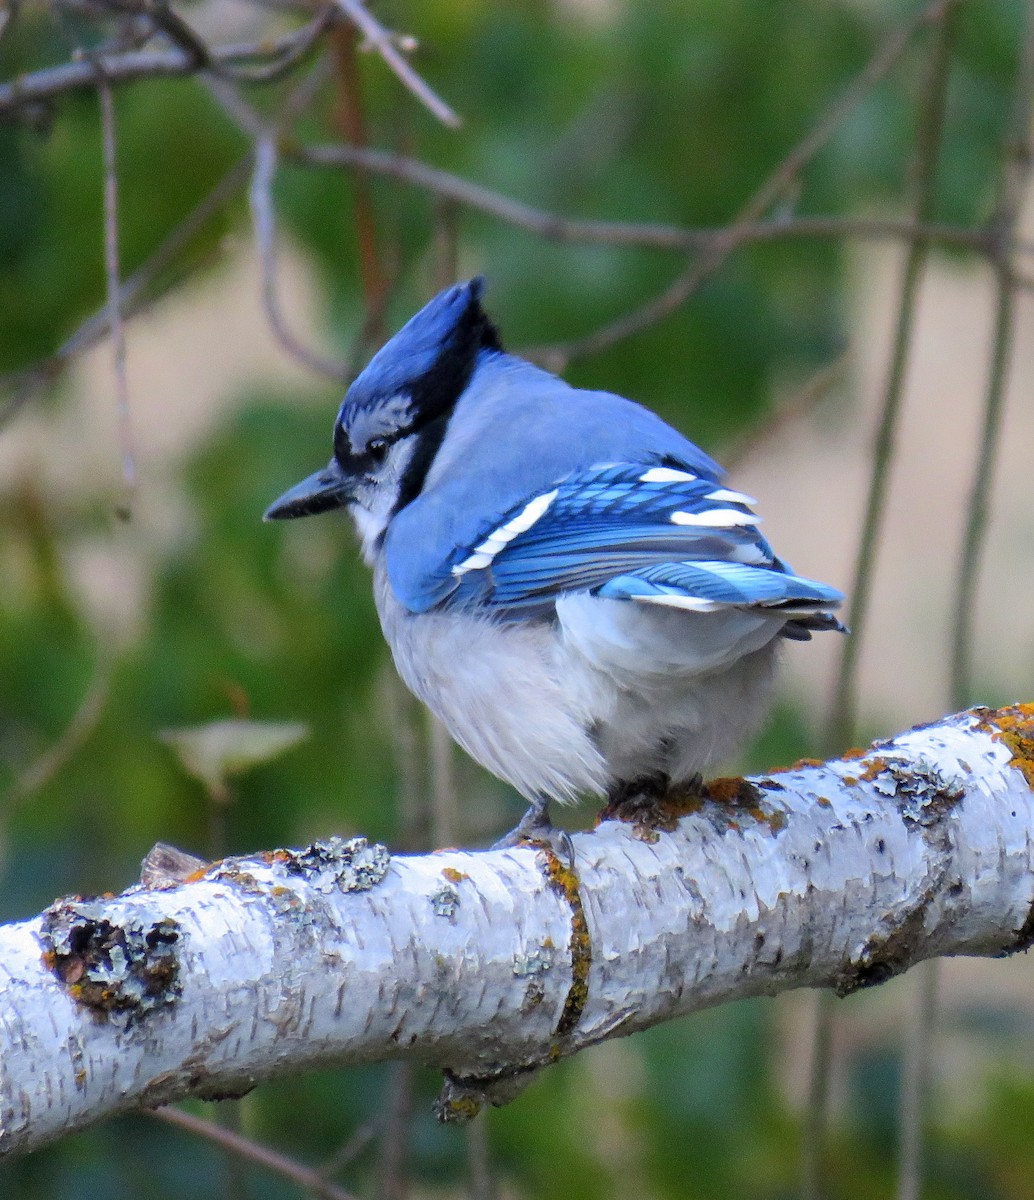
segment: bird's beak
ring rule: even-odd
[[[327,467],[311,475],[281,495],[266,511],[263,519],[267,521],[298,518],[345,506],[353,499],[353,482],[341,469],[335,459]]]

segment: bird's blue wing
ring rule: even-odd
[[[785,609],[788,621],[834,608],[842,597],[833,588],[794,576],[777,558],[758,530],[750,498],[683,469],[641,464],[606,465],[575,475],[513,508],[468,545],[455,547],[423,594],[434,599],[433,606],[485,608],[503,619],[550,614],[559,595],[585,590],[618,599],[704,611],[725,607],[760,606]],[[399,598],[418,610],[410,597]]]

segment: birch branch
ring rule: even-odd
[[[594,831],[576,835],[573,870],[541,847],[396,857],[358,837],[205,865],[184,878],[150,869],[144,882],[115,897],[62,899],[33,920],[0,928],[0,1155],[26,1152],[114,1113],[182,1098],[241,1094],[265,1078],[314,1066],[406,1058],[442,1067],[448,1080],[438,1107],[444,1119],[467,1119],[485,1102],[504,1103],[540,1068],[600,1041],[732,999],[808,986],[846,993],[882,982],[922,960],[942,955],[1002,956],[1034,942],[1034,705],[963,713],[825,764],[806,763],[760,778],[715,780],[700,793],[669,796],[648,813],[609,811]]]

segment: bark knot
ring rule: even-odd
[[[178,949],[180,934],[177,922],[168,917],[152,922],[144,920],[112,922],[106,900],[67,899],[56,902],[43,915],[39,938],[43,946],[43,960],[73,998],[100,1018],[121,1016],[129,1025],[149,1012],[172,1004],[180,995]]]

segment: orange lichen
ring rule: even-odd
[[[441,873],[444,878],[453,884],[457,884],[469,879],[469,875],[452,867],[444,867]]]
[[[1013,754],[1011,764],[1022,773],[1029,787],[1034,788],[1034,704],[1017,704],[986,714],[987,725],[992,728],[995,739],[1003,742]]]
[[[853,760],[862,758],[869,752],[867,749],[857,748],[850,748],[841,755],[842,760]]]
[[[790,769],[795,771],[813,767],[819,767],[824,765],[823,760],[814,758],[803,758],[796,761]]]
[[[876,757],[868,762],[860,777],[864,781],[869,782],[873,781],[876,777],[889,769],[888,761],[882,758]]]
[[[572,981],[555,1031],[557,1036],[565,1036],[573,1031],[584,1010],[588,997],[592,949],[588,926],[579,890],[579,879],[573,867],[568,865],[549,847],[543,847],[543,852],[548,883],[551,889],[566,900],[571,910],[571,936],[569,946],[571,957]]]
[[[763,793],[757,785],[741,777],[722,777],[708,782],[703,789],[707,797],[716,803],[734,811],[737,817],[747,815],[757,822],[765,824],[775,834],[787,826],[786,813],[780,809],[767,809],[762,805]],[[740,822],[730,815],[728,819],[730,828],[740,828]]]
[[[708,781],[704,786],[704,793],[710,798],[719,803],[728,804],[742,803],[745,797],[744,793],[747,788],[752,788],[743,777],[721,777]],[[756,798],[757,789],[753,788],[754,795],[750,799]]]

